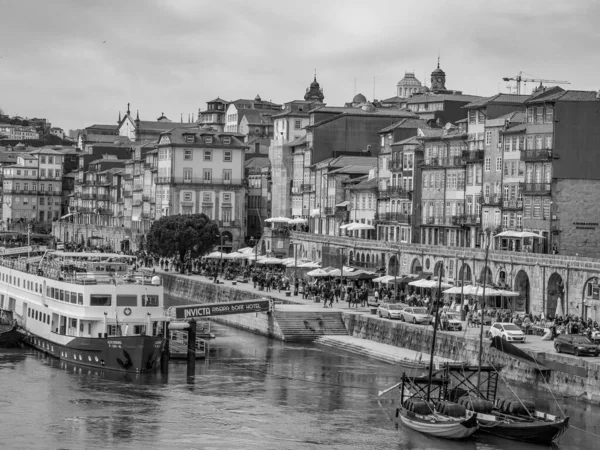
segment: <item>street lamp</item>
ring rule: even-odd
[[[219,270],[222,265],[223,251],[223,235],[222,233],[214,235],[216,238],[220,238],[220,258],[219,267],[217,267],[217,270],[215,276],[215,283],[218,283]]]
[[[294,264],[294,288],[298,281],[297,272],[297,254],[298,256],[297,246],[301,244],[302,243],[297,242],[296,243],[292,243],[294,246],[294,255],[295,259]],[[297,295],[297,291],[295,289],[294,291],[294,295]]]

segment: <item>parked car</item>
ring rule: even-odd
[[[503,323],[499,322],[493,324],[489,331],[489,335],[491,339],[496,336],[500,336],[504,340],[511,342],[525,342],[526,337],[523,331],[517,325],[510,323]]]
[[[401,316],[402,306],[398,304],[386,303],[381,303],[378,308],[378,313],[379,317],[386,317],[390,319],[399,319]]]
[[[588,339],[587,337],[579,335],[561,334],[555,338],[554,346],[557,353],[566,352],[572,353],[576,356],[583,355],[591,355],[597,357],[600,353],[599,347]]]
[[[409,307],[404,309],[403,308],[400,318],[401,321],[408,321],[413,323],[430,324],[434,318],[428,314],[426,308],[420,307]]]
[[[455,312],[448,312],[446,313],[448,320],[448,326],[447,330],[450,331],[462,331],[462,323],[460,319],[460,314]],[[432,325],[435,326],[435,316],[433,316],[432,321]],[[440,323],[441,321],[441,311],[440,313]]]

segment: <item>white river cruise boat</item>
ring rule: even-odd
[[[38,349],[63,360],[91,367],[138,373],[153,371],[158,367],[165,340],[157,331],[162,328],[159,324],[165,321],[163,304],[164,296],[160,278],[133,274],[128,270],[136,257],[109,253],[77,253],[54,251],[32,259],[3,259],[0,263],[0,309],[11,310],[26,335],[25,342]]]

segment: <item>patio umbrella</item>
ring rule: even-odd
[[[291,219],[284,217],[277,217],[273,218],[269,218],[265,220],[265,222],[270,223],[289,223]]]
[[[238,259],[244,259],[248,256],[247,255],[239,252],[234,252],[230,253],[223,253],[223,259],[231,259],[229,260]]]
[[[292,219],[287,223],[292,224],[303,224],[307,222],[307,220],[303,218],[296,218]]]
[[[381,276],[373,279],[372,281],[374,282],[381,283],[387,283],[390,281],[394,280],[394,276],[388,275],[384,275],[386,276]]]
[[[349,274],[345,275],[347,278],[359,280],[370,279],[374,278],[378,275],[375,273],[362,270],[356,270],[356,271],[348,273]]]
[[[319,263],[310,261],[312,262],[305,262],[301,264],[298,265],[299,268],[311,268],[315,269],[320,268],[321,265]]]
[[[443,291],[444,294],[461,294],[463,288],[460,286],[454,286],[449,289]]]
[[[350,223],[342,225],[338,228],[342,229],[346,229],[351,226],[355,224],[354,222],[352,223]]]
[[[206,258],[210,259],[221,258],[221,252],[217,251],[216,251],[204,256]],[[223,257],[225,254],[226,253],[223,253]]]
[[[429,288],[433,289],[434,288],[438,288],[439,285],[442,289],[452,287],[452,285],[448,283],[442,281],[441,283],[437,280],[422,280],[425,282],[421,283],[420,287]]]
[[[307,272],[307,275],[313,277],[324,277],[329,276],[329,273],[321,268],[318,268],[311,271]]]

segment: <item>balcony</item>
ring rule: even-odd
[[[380,198],[395,197],[407,199],[412,199],[412,191],[404,189],[401,185],[395,185],[393,186],[388,186],[381,188],[377,191],[377,197]]]
[[[314,188],[312,184],[301,184],[301,188],[302,192],[309,192],[314,191]]]
[[[239,226],[239,221],[233,220],[228,221],[222,220],[217,221],[219,227],[235,227]],[[286,230],[272,230],[273,232],[278,231],[288,231]]]
[[[88,200],[94,199],[99,200],[111,200],[111,196],[107,194],[101,194],[85,193],[80,194],[80,198]]]
[[[462,157],[456,156],[451,157],[443,158],[430,158],[425,160],[421,162],[421,167],[426,168],[430,168],[459,167],[463,167],[466,163]]]
[[[521,150],[521,160],[528,162],[536,162],[551,161],[553,158],[553,153],[551,149],[532,149],[528,150]]]
[[[389,212],[387,213],[382,213],[378,214],[377,219],[380,222],[396,222],[406,224],[412,224],[412,216],[409,214],[394,212]]]
[[[484,151],[482,150],[466,150],[462,152],[462,158],[465,163],[470,163],[483,162],[484,156]]]
[[[480,197],[481,202],[483,206],[501,206],[502,204],[502,196],[498,194],[494,195],[484,197]]]
[[[466,214],[461,215],[457,216],[457,224],[460,225],[471,226],[475,226],[481,223],[481,219],[480,215]]]
[[[521,191],[523,195],[551,195],[551,183],[521,183]]]
[[[191,185],[209,185],[214,187],[225,186],[229,186],[237,188],[242,187],[246,185],[246,179],[231,179],[227,180],[220,178],[214,178],[207,180],[201,177],[193,177],[189,178],[181,177],[157,177],[157,184],[168,184]]]
[[[503,200],[503,204],[502,205],[504,210],[520,210],[523,208],[523,204],[522,200],[510,199],[512,200]]]
[[[98,208],[97,210],[98,214],[105,215],[112,215],[113,213],[112,209],[106,208]]]

